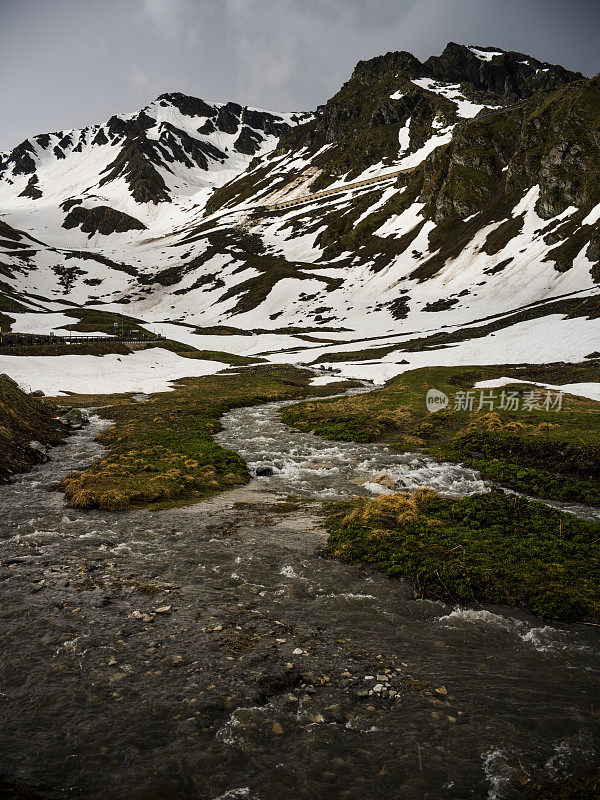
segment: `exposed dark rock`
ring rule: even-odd
[[[219,109],[215,124],[218,129],[226,133],[235,134],[239,127],[239,113],[241,113],[241,107],[237,106],[240,109],[237,115],[230,106],[235,106],[235,104],[227,104]]]
[[[108,144],[108,139],[103,128],[104,127],[100,127],[92,140],[92,145],[103,145]]]
[[[180,93],[167,93],[160,95],[157,99],[161,105],[173,105],[183,114],[189,116],[214,117],[217,113],[217,109],[201,99],[193,97]]]
[[[8,162],[13,164],[13,174],[17,175],[24,174],[30,174],[34,172],[36,168],[36,164],[31,155],[35,150],[29,140],[25,140],[11,151]]]
[[[210,119],[206,119],[205,123],[197,129],[197,132],[202,135],[207,135],[214,132],[216,130],[213,121]]]
[[[35,137],[36,143],[43,149],[47,148],[50,142],[50,134],[41,134]]]
[[[30,178],[25,189],[21,192],[19,196],[29,197],[32,199],[37,199],[42,198],[43,194],[40,189],[36,186],[38,182],[38,177],[35,172]]]
[[[262,136],[246,126],[243,126],[241,131],[233,146],[234,150],[247,155],[254,155],[260,147]]]
[[[67,215],[63,223],[63,227],[68,229],[80,227],[82,231],[91,235],[98,233],[106,235],[125,232],[131,230],[142,230],[147,227],[137,219],[129,215],[106,206],[99,206],[89,209],[77,205]]]
[[[468,82],[477,88],[503,96],[509,100],[523,99],[538,92],[549,91],[558,86],[584,77],[581,73],[571,72],[560,66],[540,62],[524,54],[510,51],[503,51],[499,48],[487,47],[476,48],[483,51],[501,52],[488,61],[481,59],[466,46],[450,42],[440,56],[432,56],[424,62],[426,74],[442,81],[463,83]]]
[[[260,477],[271,477],[274,473],[274,469],[269,466],[261,466],[256,468],[255,474]]]
[[[454,306],[459,303],[458,298],[441,298],[439,300],[427,303],[422,310],[426,312],[436,312],[445,311],[450,309]]]
[[[78,198],[70,198],[61,203],[61,207],[63,211],[68,212],[73,206],[81,204],[83,201]]]
[[[264,131],[266,135],[278,136],[290,129],[290,125],[279,118],[267,112],[244,108],[241,115],[241,121],[252,129]]]

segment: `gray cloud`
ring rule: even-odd
[[[163,91],[181,91],[211,100],[232,100],[274,110],[311,109],[331,96],[349,76],[356,62],[391,50],[409,50],[421,58],[440,52],[447,41],[494,45],[521,51],[592,75],[600,70],[600,6],[596,0],[439,0],[102,0],[0,0],[0,100],[3,113],[0,122],[0,149],[7,149],[33,133],[85,125],[103,120],[114,113],[137,110]]]

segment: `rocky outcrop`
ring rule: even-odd
[[[22,391],[14,380],[3,374],[0,378],[0,481],[5,482],[15,473],[29,470],[33,465],[48,460],[47,452],[48,446],[60,444],[63,440],[65,429],[54,417],[54,410],[37,397]]]
[[[67,215],[63,223],[63,227],[68,229],[80,227],[83,232],[88,233],[90,237],[95,234],[109,235],[113,233],[122,233],[131,230],[142,230],[147,227],[137,219],[107,206],[98,206],[90,209],[77,205]]]
[[[548,92],[561,85],[585,77],[580,73],[572,72],[559,65],[555,65],[540,61],[525,54],[490,47],[472,48],[450,41],[440,56],[432,56],[424,62],[425,74],[440,81],[460,83],[469,83],[477,89],[499,95],[508,102],[526,98],[540,92]]]

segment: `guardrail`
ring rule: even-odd
[[[51,345],[66,346],[85,343],[110,343],[114,342],[127,343],[144,343],[165,340],[165,336],[161,335],[129,334],[114,336],[109,335],[105,336],[82,335],[62,336],[37,334],[12,333],[0,333],[0,347],[27,347],[43,345]]]

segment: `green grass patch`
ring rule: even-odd
[[[117,511],[135,507],[163,508],[194,502],[248,480],[249,476],[245,463],[239,455],[218,445],[212,435],[220,430],[219,417],[233,407],[332,392],[331,386],[311,387],[312,372],[291,367],[270,365],[245,368],[243,375],[219,375],[182,379],[174,391],[155,394],[146,403],[134,403],[126,396],[72,396],[60,399],[64,404],[80,406],[103,406],[98,413],[115,423],[99,439],[108,449],[108,454],[82,472],[70,474],[56,487],[63,490],[70,505],[77,508],[98,508]]]
[[[326,522],[330,535],[324,554],[348,561],[362,561],[392,576],[409,581],[419,596],[439,598],[453,602],[504,604],[529,610],[540,616],[567,620],[600,618],[600,587],[597,579],[600,569],[600,526],[517,496],[495,492],[454,500],[443,498],[429,490],[420,490],[413,495],[395,494],[374,499],[356,498],[349,502],[333,504]]]
[[[78,309],[64,311],[67,316],[73,317],[76,321],[66,327],[70,330],[84,333],[101,332],[110,335],[115,335],[116,330],[120,336],[123,331],[133,333],[144,333],[152,338],[152,333],[144,329],[143,324],[140,320],[126,315],[94,309],[76,308]],[[117,323],[117,329],[113,326]]]

